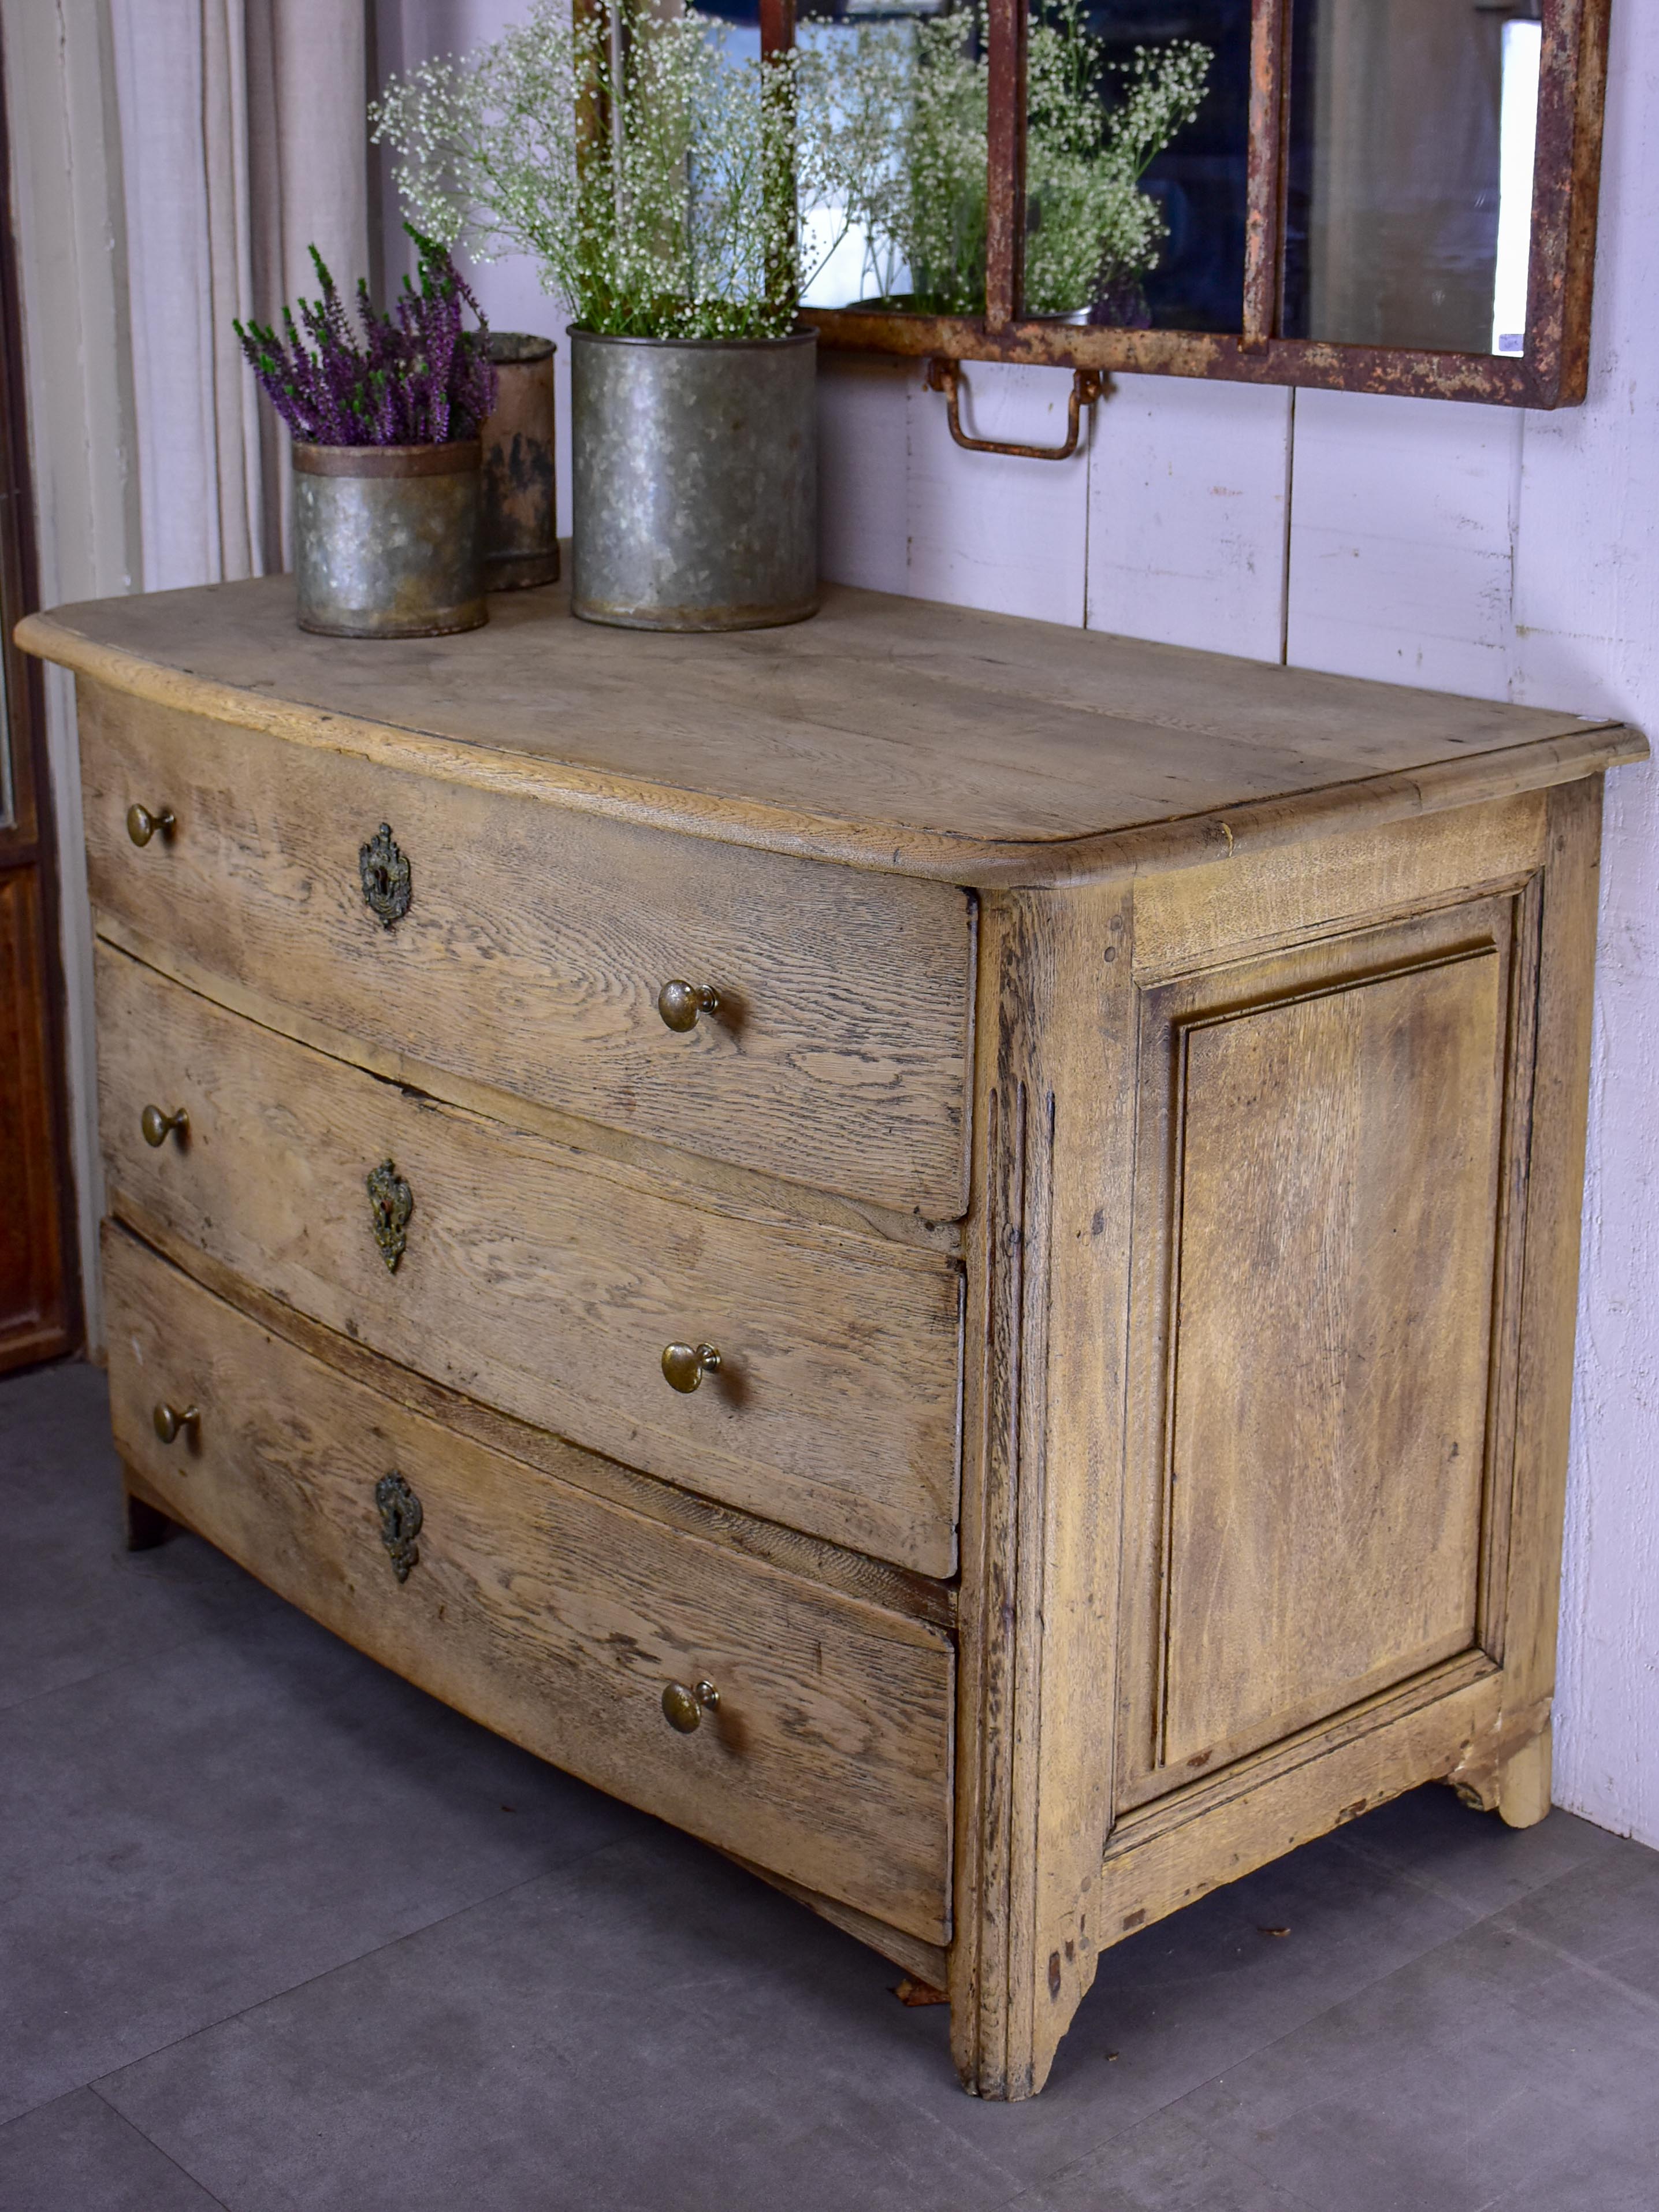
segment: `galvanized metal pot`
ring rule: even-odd
[[[435,446],[362,447],[293,446],[295,547],[299,626],[303,629],[330,635],[392,638],[442,635],[477,627],[486,621],[480,538],[480,443],[474,440]]]
[[[590,621],[665,631],[729,630],[789,623],[817,609],[816,332],[775,339],[693,341],[599,336],[571,328],[574,528],[572,612]]]
[[[527,587],[556,580],[561,572],[556,514],[554,342],[544,337],[520,333],[490,332],[488,349],[499,376],[496,406],[480,428],[483,453],[483,552],[486,589],[491,592]]]

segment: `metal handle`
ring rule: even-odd
[[[719,1349],[705,1342],[694,1346],[684,1343],[672,1343],[664,1348],[661,1361],[664,1376],[674,1390],[687,1394],[697,1390],[704,1376],[720,1371],[722,1358]]]
[[[1103,372],[1091,368],[1075,369],[1068,404],[1066,438],[1061,446],[1048,447],[976,439],[967,435],[962,428],[959,411],[960,365],[945,356],[932,356],[927,364],[926,388],[944,393],[947,399],[949,428],[955,442],[966,450],[1042,460],[1060,461],[1071,457],[1079,445],[1081,407],[1093,404],[1102,395],[1104,385]]]
[[[141,848],[148,844],[159,830],[165,839],[171,836],[176,826],[176,817],[172,809],[166,807],[154,812],[137,802],[128,808],[125,819],[128,834],[134,845]]]
[[[720,994],[710,985],[696,986],[678,978],[664,982],[657,997],[658,1010],[665,1024],[672,1031],[685,1032],[694,1029],[700,1014],[717,1015],[720,1009]]]
[[[155,1434],[164,1444],[172,1444],[181,1432],[188,1432],[192,1442],[199,1430],[200,1414],[198,1407],[192,1404],[181,1412],[162,1401],[153,1407],[152,1420]]]
[[[690,1734],[698,1729],[704,1712],[718,1712],[720,1695],[714,1683],[704,1679],[690,1688],[677,1681],[670,1681],[664,1688],[661,1702],[663,1713],[669,1725],[678,1733]]]
[[[140,1117],[142,1134],[146,1143],[153,1148],[161,1147],[170,1133],[176,1133],[182,1139],[189,1134],[190,1124],[188,1112],[183,1106],[169,1114],[153,1103],[143,1106]]]

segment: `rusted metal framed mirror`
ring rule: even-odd
[[[793,0],[703,0],[775,53],[797,44],[826,57],[839,114],[888,133],[913,173],[891,176],[893,206],[824,209],[842,240],[805,286],[803,306],[823,346],[960,362],[989,360],[1423,395],[1545,408],[1579,402],[1585,388],[1609,0],[812,0],[798,13]],[[1085,266],[1089,224],[1103,250]]]

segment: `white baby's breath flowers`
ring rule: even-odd
[[[532,0],[526,21],[470,57],[427,63],[393,82],[371,113],[375,140],[397,150],[398,187],[421,228],[485,258],[517,251],[534,257],[545,289],[568,303],[580,325],[608,335],[708,337],[781,336],[793,327],[799,294],[849,234],[863,240],[865,291],[944,313],[974,314],[984,309],[988,71],[981,0],[931,19],[810,27],[796,52],[764,61],[738,56],[726,27],[654,0],[623,0],[611,26],[555,0]],[[1212,57],[1205,46],[1176,40],[1113,70],[1074,0],[1037,0],[1030,21],[1026,310],[1054,314],[1128,297],[1156,263],[1166,234],[1159,209],[1139,183],[1151,161],[1197,112]]]

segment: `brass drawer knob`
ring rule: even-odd
[[[182,1139],[188,1135],[190,1126],[188,1112],[182,1107],[169,1114],[153,1103],[144,1105],[141,1114],[141,1131],[146,1143],[153,1148],[161,1147],[170,1133],[175,1133]]]
[[[698,1729],[704,1712],[718,1712],[720,1694],[713,1682],[703,1679],[690,1688],[678,1681],[670,1681],[663,1691],[661,1702],[664,1716],[671,1728],[682,1734],[690,1734]]]
[[[701,1014],[715,1015],[720,1011],[720,994],[710,985],[695,986],[679,978],[665,982],[658,994],[657,1008],[665,1024],[672,1030],[683,1033],[693,1030]]]
[[[153,812],[140,803],[135,803],[128,808],[125,819],[128,834],[133,844],[141,848],[148,844],[158,830],[165,839],[171,836],[176,826],[176,818],[173,810],[166,807]]]
[[[722,1358],[719,1349],[705,1342],[694,1346],[684,1343],[672,1343],[664,1349],[661,1358],[662,1370],[670,1385],[678,1392],[688,1394],[697,1390],[705,1375],[719,1372]]]
[[[192,1404],[182,1412],[162,1401],[153,1407],[152,1420],[155,1434],[164,1444],[172,1444],[181,1433],[185,1433],[192,1443],[199,1431],[200,1415],[199,1408]]]

